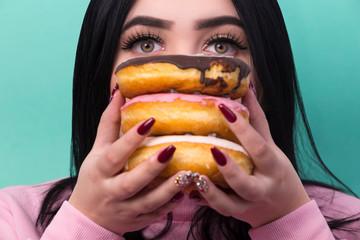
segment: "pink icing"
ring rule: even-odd
[[[221,104],[223,104],[228,107],[231,108],[235,109],[237,111],[245,111],[249,114],[248,110],[245,106],[238,102],[233,100],[220,97],[205,95],[181,94],[179,94],[181,93],[164,93],[160,94],[150,94],[138,96],[128,101],[122,108],[125,108],[130,105],[134,103],[141,102],[172,102],[177,99],[183,100],[184,101],[195,102],[199,102],[205,105],[207,103],[203,100],[212,100],[215,102],[215,106],[217,107]]]

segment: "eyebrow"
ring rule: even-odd
[[[137,16],[129,21],[129,22],[125,24],[122,30],[123,32],[132,27],[138,25],[149,26],[166,29],[170,29],[170,28],[173,23],[172,21],[166,20],[161,19],[148,16]]]
[[[196,30],[200,30],[206,28],[210,28],[228,24],[233,25],[239,26],[239,27],[243,28],[244,26],[243,22],[239,19],[235,17],[231,16],[222,16],[213,18],[205,19],[201,19],[196,22],[195,28]]]

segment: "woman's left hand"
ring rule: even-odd
[[[219,170],[232,189],[233,193],[226,193],[220,189],[205,176],[203,176],[208,184],[208,190],[201,193],[203,199],[198,203],[201,205],[207,205],[226,216],[231,216],[237,219],[247,222],[255,228],[280,218],[295,210],[310,200],[296,172],[287,156],[277,147],[272,138],[265,115],[259,104],[253,91],[249,91],[244,101],[248,107],[251,114],[249,123],[245,120],[235,111],[223,106],[222,111],[231,128],[251,157],[255,166],[253,174],[249,175],[239,166],[223,151],[216,149],[212,149],[213,154]]]

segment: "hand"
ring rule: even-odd
[[[214,158],[219,170],[232,189],[232,193],[226,193],[213,184],[206,176],[202,176],[208,182],[208,190],[200,193],[204,199],[199,202],[200,205],[208,205],[223,215],[230,216],[249,223],[253,227],[257,227],[273,221],[293,211],[310,200],[296,172],[291,163],[284,153],[276,146],[272,138],[265,115],[257,101],[254,92],[250,91],[244,99],[251,113],[250,120],[251,125],[246,121],[235,111],[230,109],[225,106],[221,106],[223,114],[227,120],[230,127],[246,150],[250,155],[255,165],[253,175],[249,175],[230,158],[225,151],[221,151],[214,147],[212,151]]]
[[[139,230],[147,226],[163,215],[173,210],[183,197],[182,189],[187,185],[176,186],[174,183],[176,176],[170,178],[155,188],[150,189],[146,187],[166,166],[175,151],[175,147],[171,146],[161,150],[131,171],[122,173],[121,170],[125,165],[128,158],[133,151],[145,138],[150,132],[155,119],[150,119],[137,125],[119,138],[120,122],[120,108],[123,103],[120,93],[116,92],[111,102],[102,115],[98,128],[97,136],[94,145],[92,149],[82,164],[77,183],[69,200],[70,205],[71,204],[85,215],[96,223],[109,230],[122,235],[127,232]]]

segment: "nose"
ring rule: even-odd
[[[201,53],[201,50],[198,45],[189,38],[184,35],[175,37],[170,41],[168,41],[168,44],[166,54],[171,55],[191,55]]]

